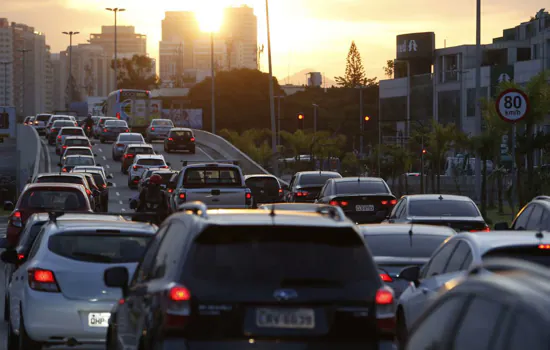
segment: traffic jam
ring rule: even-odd
[[[473,199],[464,196],[443,194],[406,195],[397,199],[384,179],[376,177],[345,177],[337,172],[320,170],[296,172],[288,184],[271,174],[245,174],[237,161],[202,157],[192,129],[175,127],[169,119],[154,119],[144,133],[134,133],[125,121],[107,117],[93,117],[81,123],[72,116],[42,115],[24,122],[35,127],[55,156],[59,171],[39,174],[30,179],[15,203],[6,202],[3,209],[10,212],[7,230],[7,247],[0,256],[5,266],[5,313],[8,349],[36,350],[54,346],[117,349],[412,349],[542,349],[548,342],[547,292],[550,288],[550,239],[545,230],[549,230],[550,197],[536,197],[519,211],[511,225],[499,223],[490,228]],[[112,165],[108,169],[96,162],[98,147],[111,147]],[[113,210],[113,191],[125,187],[124,209]]]

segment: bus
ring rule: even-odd
[[[122,89],[111,92],[108,96],[102,110],[104,116],[113,117],[127,122],[132,131],[137,132],[144,132],[152,119],[159,118],[161,111],[160,102],[151,99],[151,92],[144,90]]]

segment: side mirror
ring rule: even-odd
[[[399,276],[398,277],[407,281],[417,284],[419,279],[420,273],[420,267],[416,266],[409,266],[404,268],[399,272]]]
[[[376,218],[380,220],[390,219],[389,218],[389,217],[386,213],[385,211],[378,211],[376,214]]]
[[[134,210],[137,209],[138,205],[137,201],[133,199],[131,200],[130,201],[130,205],[129,203],[130,209]]]
[[[13,202],[9,201],[5,201],[4,204],[4,211],[13,211],[15,207]]]
[[[107,177],[107,179],[113,179],[114,178],[112,174],[109,174]]]
[[[510,229],[509,225],[505,222],[499,222],[494,225],[494,230],[500,231],[501,230],[508,230]]]
[[[64,166],[63,165],[60,161],[57,165],[60,167]]]
[[[123,291],[123,295],[126,296],[129,279],[129,273],[127,267],[114,267],[106,269],[104,273],[104,282],[106,286],[113,288],[121,288]]]
[[[113,183],[111,182],[107,182],[107,186],[110,187],[114,186],[113,185]]]
[[[0,260],[7,264],[16,264],[19,262],[18,257],[17,251],[14,249],[8,249],[6,250],[0,254]]]

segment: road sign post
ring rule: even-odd
[[[515,153],[516,151],[516,123],[522,120],[526,116],[530,109],[530,102],[528,96],[522,90],[513,88],[502,91],[496,100],[496,110],[501,119],[512,124],[512,162],[513,166],[512,173],[512,202],[513,208],[512,207],[513,212],[515,208],[516,186],[517,170]]]

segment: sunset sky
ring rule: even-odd
[[[329,78],[344,73],[346,55],[351,41],[355,40],[362,55],[368,76],[383,78],[382,67],[386,60],[395,58],[395,36],[404,33],[431,31],[436,32],[436,47],[443,47],[445,38],[448,46],[475,42],[475,1],[419,0],[415,1],[389,0],[270,0],[270,9],[274,73],[281,79],[306,68],[313,68],[325,73]],[[265,16],[265,0],[199,0],[194,7],[190,1],[172,0],[2,0],[1,17],[35,27],[36,31],[44,32],[53,52],[59,52],[68,46],[68,38],[60,33],[64,31],[81,31],[73,40],[77,43],[85,43],[91,32],[99,33],[101,25],[110,25],[114,22],[112,13],[105,11],[104,7],[124,7],[127,11],[119,15],[119,25],[135,25],[137,32],[148,35],[148,53],[154,57],[158,57],[158,42],[161,36],[161,21],[166,10],[197,10],[204,16],[204,9],[212,9],[214,18],[224,6],[247,4],[255,9],[259,25],[259,44],[266,43]],[[500,36],[504,28],[512,27],[527,20],[548,2],[541,0],[523,0],[518,7],[517,1],[507,0],[482,0],[482,42],[490,42],[493,37]],[[262,61],[262,70],[267,70],[267,64]]]

